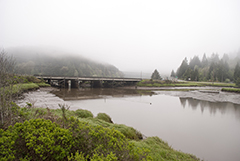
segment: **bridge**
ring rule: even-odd
[[[127,78],[109,77],[73,77],[55,76],[47,76],[41,75],[43,76],[34,76],[39,79],[43,79],[48,83],[53,86],[56,86],[62,88],[77,88],[85,86],[94,87],[92,88],[111,87],[124,86],[129,85],[133,85],[142,80],[143,79],[137,78]]]

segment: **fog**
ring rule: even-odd
[[[218,53],[221,57],[224,53],[237,52],[240,48],[240,0],[174,0],[162,1],[124,0],[119,1],[107,0],[75,0],[68,1],[60,0],[0,0],[0,48],[6,49],[12,47],[29,47],[54,48],[72,53],[78,54],[86,57],[114,65],[121,71],[150,72],[157,68],[160,73],[170,73],[172,69],[176,70],[179,66],[185,57],[191,58],[195,55],[201,57],[205,53],[209,56],[213,53]]]

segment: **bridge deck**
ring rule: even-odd
[[[124,82],[139,82],[143,79],[139,78],[120,78],[114,77],[116,78],[112,77],[71,77],[55,76],[34,76],[39,79],[43,79],[47,80],[45,79],[56,80],[75,80],[90,81],[109,81]]]

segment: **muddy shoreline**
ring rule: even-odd
[[[148,95],[156,94],[160,95],[162,95],[160,94],[173,96],[183,98],[191,98],[193,99],[206,101],[213,102],[223,102],[223,103],[227,102],[235,104],[240,104],[240,95],[235,93],[223,92],[222,92],[220,87],[138,87],[136,90],[150,91]],[[60,97],[56,94],[55,93],[60,91],[60,89],[53,87],[40,87],[40,88],[34,91],[30,91],[23,93],[21,97],[19,97],[19,99],[15,101],[20,107],[22,107],[26,106],[26,102],[30,103],[35,107],[39,107],[55,109],[59,108],[58,104],[66,104],[66,100],[71,100],[71,97],[67,98],[62,98]],[[104,95],[86,95],[82,97],[81,96],[81,100],[94,99],[113,97],[113,95],[108,95],[110,96]],[[126,89],[135,90],[135,86],[130,86],[132,87],[124,87],[112,89],[115,90],[119,90]],[[185,89],[189,89],[189,91],[184,91]],[[125,95],[123,94],[119,96],[123,97]],[[72,97],[72,99],[74,98],[75,99],[79,97]],[[125,96],[128,97],[127,93]],[[205,91],[206,92],[201,92],[201,91]],[[116,95],[116,97],[118,96],[120,95]],[[132,96],[134,95],[130,95],[128,96]],[[67,105],[71,106],[71,104]]]

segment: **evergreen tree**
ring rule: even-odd
[[[156,68],[152,74],[151,79],[157,79],[161,80],[162,79],[158,71],[157,70]]]
[[[219,55],[218,54],[214,54],[214,52],[211,56],[210,60],[211,62],[215,62],[215,63],[219,61]]]
[[[201,62],[198,56],[194,56],[193,59],[192,58],[189,64],[189,66],[192,70],[193,68],[194,70],[195,66],[201,67],[201,65],[202,67]]]
[[[192,69],[188,67],[184,74],[183,74],[182,78],[186,80],[192,80],[193,70]]]
[[[240,66],[238,62],[237,64],[234,71],[234,79],[235,83],[239,78],[240,80]]]
[[[208,61],[205,53],[204,53],[201,64],[202,64],[202,67],[207,67],[208,65]]]
[[[178,68],[177,73],[178,78],[182,78],[185,72],[187,71],[188,67],[188,62],[186,57],[182,62],[181,66]]]

